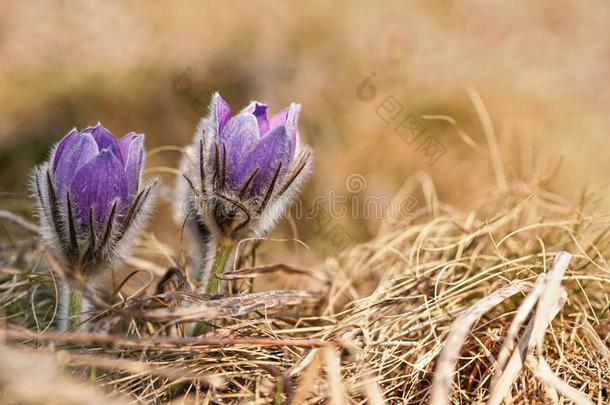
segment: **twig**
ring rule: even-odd
[[[320,347],[342,347],[339,342],[316,339],[282,339],[249,337],[245,338],[232,338],[209,336],[193,338],[167,338],[163,337],[131,338],[115,335],[80,333],[55,333],[55,332],[40,334],[24,329],[8,328],[4,336],[7,341],[35,340],[43,342],[60,342],[90,346],[98,345],[136,349],[152,349],[212,346],[255,345],[259,347],[274,346],[307,347],[313,348]]]
[[[255,311],[266,310],[272,308],[317,303],[322,293],[294,290],[285,290],[256,293],[232,297],[202,301],[178,307],[137,310],[132,306],[130,313],[134,317],[155,322],[169,322],[173,323],[191,321],[209,321],[217,318],[242,316]]]
[[[308,276],[322,282],[327,283],[327,279],[319,274],[308,270],[294,267],[281,263],[277,263],[273,264],[244,268],[229,272],[218,278],[226,280],[242,279],[247,278],[252,278],[276,272],[282,272],[300,274]]]

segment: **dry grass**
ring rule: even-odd
[[[607,180],[610,89],[607,85],[610,8],[601,2],[582,5],[568,1],[492,3],[476,0],[462,3],[389,1],[373,5],[354,1],[259,2],[256,11],[240,2],[89,2],[67,6],[0,1],[0,61],[0,100],[0,200],[0,403],[109,403],[108,396],[118,403],[427,403],[432,402],[547,403],[590,400],[599,404],[610,402],[609,244],[608,217],[594,214],[610,206],[599,195],[574,191]],[[153,223],[124,270],[106,278],[110,288],[94,291],[76,280],[98,304],[86,325],[88,332],[53,333],[59,267],[40,245],[36,226],[21,217],[30,214],[25,185],[28,171],[68,129],[101,121],[119,135],[133,130],[147,133],[148,171],[172,185],[182,145],[187,144],[212,91],[219,90],[236,108],[251,99],[266,100],[274,111],[294,100],[304,104],[300,134],[316,149],[316,173],[302,195],[305,203],[332,190],[344,193],[346,177],[359,173],[368,181],[362,197],[393,195],[408,174],[415,173],[397,195],[418,196],[416,219],[380,223],[350,216],[336,222],[359,244],[341,252],[318,228],[321,219],[283,222],[272,237],[301,239],[312,248],[305,254],[292,243],[263,240],[255,268],[250,268],[250,245],[244,244],[245,259],[229,278],[235,287],[235,295],[213,300],[178,291],[153,297],[156,282],[170,266],[184,267],[190,251],[172,220],[173,202],[161,201]],[[375,110],[389,94],[423,122],[427,132],[448,148],[444,157],[431,167],[422,153],[395,134],[397,120],[388,125]],[[185,339],[185,325],[196,318],[216,326],[205,337]],[[375,71],[376,100],[367,103],[356,96],[356,88]],[[564,165],[543,165],[563,159]],[[254,278],[254,294],[247,280]]]
[[[610,353],[609,290],[607,218],[593,216],[593,196],[585,195],[575,203],[544,190],[513,183],[503,193],[493,188],[475,199],[469,211],[460,211],[431,197],[413,221],[385,223],[376,239],[344,252],[299,277],[309,291],[261,292],[211,300],[184,293],[169,293],[153,298],[143,292],[128,299],[120,295],[92,316],[89,333],[77,332],[61,335],[48,331],[54,304],[52,278],[38,248],[17,245],[2,252],[10,265],[2,267],[0,298],[5,317],[3,359],[15,367],[0,367],[0,387],[4,403],[43,402],[11,387],[52,384],[57,373],[23,373],[29,365],[9,359],[39,355],[56,362],[87,395],[107,395],[126,403],[306,403],[435,403],[509,402],[550,403],[567,397],[580,403],[606,403],[610,398]],[[199,338],[184,338],[171,333],[173,323],[196,319],[214,324],[214,330]],[[235,273],[259,276],[271,272],[279,278],[287,268],[274,266]],[[429,180],[425,181],[429,196],[434,196]],[[84,396],[75,403],[92,403]],[[52,385],[65,394],[65,385]]]

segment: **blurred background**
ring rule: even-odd
[[[0,207],[31,216],[27,188],[29,168],[45,159],[50,147],[73,127],[83,128],[101,122],[117,137],[130,131],[145,132],[148,151],[164,145],[188,145],[198,120],[206,112],[211,93],[218,90],[236,111],[253,99],[267,102],[274,113],[295,100],[303,105],[300,121],[301,138],[316,150],[315,171],[300,200],[304,208],[331,191],[345,198],[347,208],[354,204],[354,195],[392,198],[408,178],[426,171],[433,178],[440,200],[461,206],[505,180],[496,176],[490,159],[487,134],[495,133],[507,183],[552,175],[546,186],[576,200],[584,188],[603,191],[609,172],[610,88],[610,5],[602,0],[583,3],[569,0],[492,3],[481,1],[290,1],[154,2],[132,1],[1,1],[0,8]],[[312,264],[352,243],[370,240],[378,231],[382,218],[320,213],[313,218],[284,220],[272,236],[278,238],[298,237],[309,246],[309,250],[290,242],[266,242],[263,261],[285,261],[300,265]],[[148,237],[170,246],[180,245],[168,200],[161,200]],[[149,157],[146,174],[159,176],[170,190],[180,153],[165,150]],[[413,194],[413,211],[424,204],[422,196]],[[171,259],[160,257],[160,265],[170,264]]]

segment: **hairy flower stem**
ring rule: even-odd
[[[210,296],[217,295],[220,291],[221,280],[219,277],[224,273],[226,265],[234,246],[234,240],[226,238],[221,240],[218,244],[209,277],[206,290],[207,294],[212,295]]]
[[[80,314],[82,313],[84,305],[83,301],[83,297],[80,291],[70,287],[69,283],[61,279],[59,287],[59,306],[57,327],[60,332],[64,332],[78,325],[80,321]]]
[[[58,293],[58,305],[57,324],[57,328],[59,332],[63,332],[67,331],[68,327],[68,319],[70,297],[70,288],[68,282],[64,280],[59,280]]]
[[[202,274],[202,279],[200,282],[202,286],[207,282],[206,289],[206,293],[211,296],[217,295],[220,292],[221,280],[218,276],[222,276],[226,267],[228,260],[231,255],[235,244],[234,240],[227,238],[223,238],[218,244],[210,272],[207,280],[205,278],[207,274]],[[191,335],[194,336],[199,336],[211,330],[211,326],[202,322],[197,322],[194,326]]]
[[[72,328],[79,325],[81,321],[81,315],[84,309],[84,299],[81,292],[77,290],[72,288],[69,294],[69,314],[68,312],[69,320],[69,324],[70,328]]]

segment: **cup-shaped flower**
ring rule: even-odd
[[[244,237],[263,235],[271,229],[308,176],[313,162],[313,153],[310,148],[300,142],[297,124],[300,106],[294,103],[270,117],[267,116],[267,105],[255,101],[234,116],[228,104],[217,93],[212,96],[208,116],[202,118],[189,151],[195,156],[183,161],[183,185],[181,198],[188,208],[189,214],[195,217],[203,225],[202,229],[209,228],[216,237],[223,239],[238,240]]]
[[[141,175],[144,159],[143,134],[130,133],[117,141],[102,124],[79,131],[73,129],[54,147],[49,160],[34,170],[32,186],[44,241],[53,248],[72,270],[84,275],[88,275],[102,268],[107,267],[126,257],[143,224],[144,219],[150,210],[155,181],[142,186]]]

